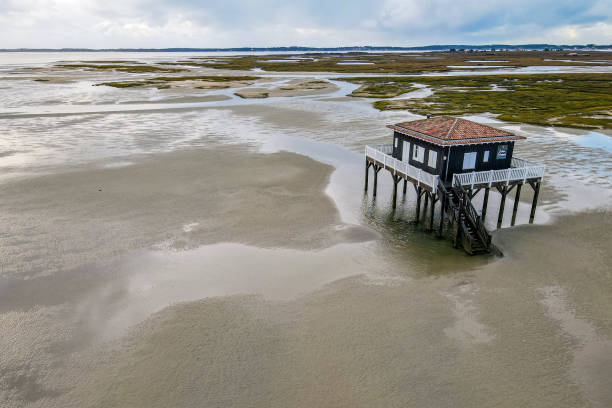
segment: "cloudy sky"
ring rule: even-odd
[[[130,47],[134,48],[276,46],[298,45],[311,46],[381,45],[410,46],[436,44],[538,43],[577,44],[589,43],[612,44],[612,0],[327,0],[15,0],[0,0],[0,48],[49,48],[72,47],[103,48]]]

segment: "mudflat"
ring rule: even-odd
[[[494,241],[504,255],[469,257],[415,223],[415,193],[410,187],[391,210],[391,178],[381,171],[376,199],[363,191],[364,144],[391,143],[385,125],[420,117],[408,111],[374,109],[371,98],[347,97],[362,85],[343,81],[338,74],[265,73],[187,65],[192,72],[169,72],[167,76],[255,75],[265,77],[233,88],[197,89],[187,79],[167,88],[94,86],[99,83],[141,81],[161,75],[154,69],[83,69],[36,67],[17,61],[2,78],[0,166],[0,406],[5,407],[393,406],[610,407],[612,374],[611,277],[609,247],[612,152],[608,130],[577,130],[502,122],[492,113],[466,117],[528,137],[515,148],[518,157],[547,165],[535,225],[527,225],[530,191],[523,191],[518,208],[518,226],[495,231]],[[370,89],[385,99],[409,87],[410,94],[396,96],[421,100],[436,92],[406,82]],[[257,88],[280,91],[264,99],[242,99],[233,94]],[[494,230],[500,195],[491,192],[487,225]],[[310,81],[328,81],[318,89],[307,89]],[[358,65],[338,65],[342,71],[357,72]],[[57,81],[34,81],[33,73]],[[120,55],[114,55],[115,64],[127,65]],[[249,68],[253,58],[235,63]],[[99,54],[81,57],[99,61]],[[592,118],[605,127],[605,118]]]
[[[609,267],[611,258],[604,245],[594,246],[575,240],[591,234],[604,234],[611,225],[609,213],[594,213],[559,220],[564,226],[520,227],[522,240],[514,240],[517,230],[495,235],[497,244],[502,246],[507,257],[475,270],[457,270],[438,276],[414,276],[399,260],[386,265],[386,278],[348,277],[309,294],[287,301],[271,301],[262,296],[236,295],[177,304],[164,309],[130,331],[124,338],[76,353],[45,377],[55,389],[70,389],[59,397],[41,390],[41,399],[33,406],[73,406],[96,407],[232,405],[236,407],[259,406],[352,406],[356,403],[395,406],[405,405],[468,406],[496,405],[510,407],[520,405],[572,407],[579,406],[608,406],[612,400],[609,374],[612,370],[612,327],[609,322]],[[575,288],[570,294],[566,290],[567,285]],[[582,259],[590,259],[587,269]]]

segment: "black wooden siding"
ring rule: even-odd
[[[511,167],[511,160],[513,152],[514,142],[508,142],[488,143],[464,145],[440,146],[409,136],[396,132],[394,133],[393,156],[402,161],[402,142],[406,141],[410,142],[410,155],[409,164],[415,167],[423,169],[430,173],[441,175],[443,180],[448,181],[452,180],[452,174],[476,171],[483,171],[505,169]],[[468,152],[477,152],[475,169],[463,170],[463,165],[464,153]],[[424,163],[413,160],[413,149],[416,144],[425,149]],[[430,149],[438,152],[436,165],[435,169],[431,168],[427,162]],[[500,145],[508,145],[506,159],[497,159],[497,150]],[[487,149],[489,152],[489,158],[488,162],[483,162],[484,154]],[[447,164],[445,158],[448,158],[448,166]]]
[[[394,143],[393,156],[399,160],[403,160],[402,153],[402,145],[403,141],[408,141],[410,144],[410,149],[409,164],[415,167],[423,169],[432,174],[440,174],[441,172],[443,162],[444,148],[440,146],[430,143],[395,132],[394,139]],[[415,144],[421,147],[425,150],[423,163],[413,160],[413,153]],[[428,163],[429,154],[430,149],[437,152],[437,162],[434,169]]]

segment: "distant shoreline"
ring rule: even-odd
[[[512,45],[504,44],[470,45],[435,45],[408,47],[382,46],[360,46],[338,47],[303,47],[299,46],[279,47],[245,47],[223,48],[114,48],[102,49],[80,48],[22,48],[0,49],[0,52],[264,52],[268,51],[273,52],[356,52],[387,51],[448,51],[453,50],[460,51],[473,50],[478,51],[501,50],[543,50],[547,49],[566,50],[580,50],[601,51],[612,50],[612,44],[606,45],[597,45],[593,44],[583,45],[528,44]]]

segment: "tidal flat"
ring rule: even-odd
[[[546,126],[560,126],[590,129],[612,129],[612,73],[608,74],[545,74],[454,76],[423,76],[416,78],[399,77],[346,79],[362,86],[353,92],[352,96],[382,99],[373,103],[377,109],[386,110],[396,109],[407,110],[420,114],[449,115],[458,115],[492,113],[497,115],[500,120]],[[414,84],[427,85],[432,91],[431,95],[423,98],[403,98],[385,99],[405,94],[415,89]]]
[[[610,246],[612,183],[612,145],[605,120],[592,130],[532,125],[477,112],[465,117],[528,137],[516,146],[516,155],[547,166],[535,225],[527,224],[530,193],[522,193],[516,228],[506,216],[493,241],[504,255],[470,257],[414,224],[415,192],[410,190],[391,211],[391,179],[381,174],[377,199],[363,193],[364,144],[391,143],[386,124],[423,117],[412,110],[380,110],[372,107],[373,98],[349,96],[364,84],[334,73],[237,71],[195,66],[168,77],[258,76],[226,88],[197,89],[190,81],[172,81],[172,88],[94,86],[98,84],[150,80],[160,73],[111,70],[57,70],[58,54],[16,55],[1,68],[0,213],[0,407],[272,407],[353,406],[450,407],[609,407],[612,403],[612,262]],[[127,61],[143,65],[190,60],[200,56],[97,54],[70,57],[84,61]],[[383,98],[427,98],[430,87],[419,79],[400,83],[411,93],[391,95],[395,88],[380,89]],[[268,98],[243,99],[234,92],[270,91]],[[488,211],[495,216],[500,196],[492,192]],[[494,229],[494,216],[487,216],[488,227]]]
[[[443,71],[450,71],[457,68],[477,68],[485,71],[500,67],[498,60],[504,59],[503,67],[513,68],[539,66],[574,66],[586,62],[595,66],[610,66],[609,60],[604,60],[612,55],[609,51],[597,53],[593,55],[577,56],[571,59],[563,58],[565,51],[490,51],[488,52],[436,52],[416,53],[402,52],[377,54],[353,52],[347,53],[309,53],[293,55],[289,58],[284,54],[270,55],[240,55],[230,59],[216,60],[206,57],[195,56],[180,62],[171,62],[169,66],[181,65],[191,67],[201,67],[232,70],[246,70],[259,69],[276,72],[330,72],[353,73],[400,73],[404,74]],[[478,61],[472,62],[477,57]]]

